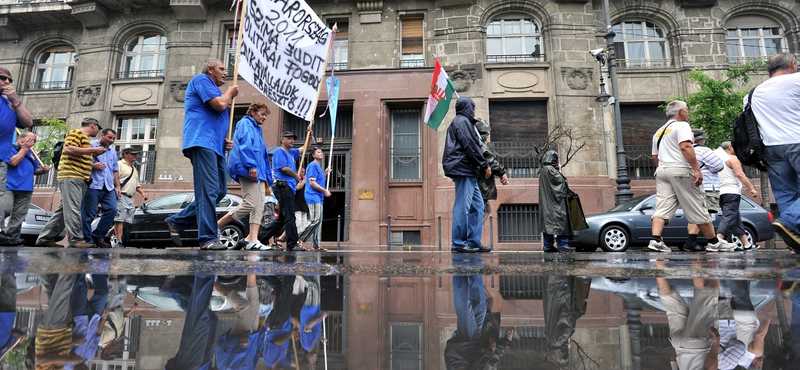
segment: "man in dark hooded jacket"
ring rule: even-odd
[[[460,97],[456,103],[456,116],[448,128],[442,161],[443,170],[446,176],[451,178],[455,184],[455,196],[452,215],[452,241],[451,252],[459,253],[490,252],[490,248],[482,246],[481,242],[483,209],[483,200],[477,179],[482,176],[488,179],[493,175],[488,162],[483,155],[483,151],[480,146],[480,139],[474,124],[475,103],[469,97]]]
[[[539,203],[541,212],[540,223],[540,228],[543,234],[543,252],[574,251],[574,248],[568,246],[569,239],[575,229],[585,229],[586,227],[582,211],[578,205],[575,214],[571,214],[570,197],[577,197],[570,190],[566,179],[559,169],[560,165],[557,151],[549,150],[542,156],[539,177]],[[556,238],[556,247],[552,246]]]

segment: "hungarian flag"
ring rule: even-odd
[[[447,74],[437,58],[435,58],[435,65],[427,109],[424,121],[433,129],[437,130],[449,109],[451,98],[456,89],[454,84]]]

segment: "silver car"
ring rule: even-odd
[[[20,238],[24,240],[24,245],[33,246],[36,240],[41,233],[44,227],[52,215],[52,212],[46,211],[39,207],[31,203],[30,203],[26,217],[21,225]],[[60,241],[66,236],[66,231],[62,231],[60,235],[56,237],[56,241]],[[6,218],[4,222],[8,223],[8,218]]]
[[[575,246],[578,251],[594,251],[599,247],[608,252],[621,252],[627,250],[631,245],[645,246],[651,238],[651,219],[656,203],[656,194],[640,196],[613,208],[605,213],[591,215],[586,217],[589,229],[577,231],[570,244]],[[753,243],[773,239],[773,232],[771,228],[773,217],[771,213],[749,198],[742,196],[740,204],[740,211],[748,242]],[[688,237],[687,227],[688,223],[680,207],[664,229],[662,235],[665,244],[677,246],[682,248]],[[714,226],[718,226],[720,219],[719,214],[713,214],[712,219]],[[698,243],[706,243],[701,233],[698,239]],[[734,238],[736,243],[742,245],[738,238]]]

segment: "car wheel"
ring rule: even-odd
[[[230,248],[236,245],[240,240],[244,238],[242,230],[238,227],[234,225],[229,224],[220,229],[220,242],[224,244]]]
[[[598,246],[582,245],[578,245],[576,246],[575,247],[577,252],[594,252],[597,250]]]
[[[628,232],[623,227],[615,225],[604,227],[601,233],[599,243],[602,249],[607,252],[622,252],[628,249],[630,241],[630,237]]]
[[[754,241],[755,233],[749,226],[745,226],[745,236],[747,239],[748,244],[754,245]],[[742,247],[743,245],[742,243],[737,236],[733,236],[733,241],[738,247]]]

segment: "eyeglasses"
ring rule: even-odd
[[[4,75],[0,75],[0,80],[4,81],[8,81],[9,83],[13,83],[13,79],[10,77]]]

